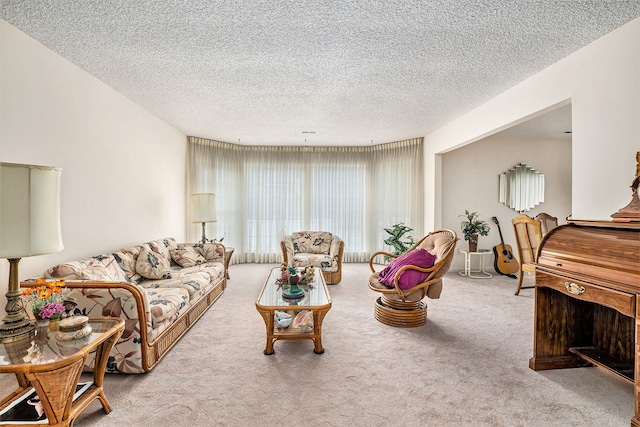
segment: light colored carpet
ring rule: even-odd
[[[149,375],[106,375],[105,390],[114,412],[106,416],[96,401],[78,419],[74,426],[281,426],[456,426],[466,424],[487,426],[628,426],[633,415],[633,386],[600,369],[586,368],[534,372],[527,367],[532,354],[533,290],[528,288],[515,297],[516,281],[503,276],[474,280],[448,272],[440,300],[427,300],[429,311],[426,326],[408,329],[388,327],[373,318],[373,303],[377,295],[366,286],[369,273],[367,264],[345,264],[342,283],[329,286],[333,304],[323,323],[324,355],[315,355],[311,341],[276,341],[274,356],[264,356],[265,338],[264,323],[255,308],[255,299],[272,264],[231,265],[231,278],[225,293]],[[13,378],[5,374],[0,377],[1,390],[11,390]],[[533,282],[532,276],[525,278],[525,285]]]

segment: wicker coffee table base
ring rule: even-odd
[[[426,323],[427,313],[427,305],[424,301],[410,302],[404,302],[400,301],[383,299],[383,297],[378,297],[375,302],[375,318],[382,323],[396,327],[405,327],[405,328],[422,326]]]

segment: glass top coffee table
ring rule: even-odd
[[[92,332],[89,336],[69,341],[58,341],[55,332],[49,332],[45,325],[43,337],[39,333],[8,343],[0,344],[0,373],[15,373],[19,388],[0,400],[0,418],[10,425],[43,425],[42,418],[46,418],[45,425],[66,426],[72,425],[76,416],[97,398],[107,414],[112,410],[103,390],[103,379],[110,350],[123,332],[125,324],[121,318],[89,319]],[[93,370],[93,380],[86,383],[78,383],[87,357],[93,351],[96,355]],[[34,413],[19,408],[23,407],[36,408]],[[16,416],[26,414],[27,418]]]
[[[263,318],[266,326],[266,347],[264,351],[265,356],[274,354],[274,341],[279,340],[290,340],[311,339],[314,343],[314,353],[319,354],[324,353],[321,338],[321,328],[324,317],[331,308],[331,299],[327,287],[320,269],[315,269],[314,282],[310,285],[299,285],[304,292],[301,297],[292,299],[283,297],[283,293],[289,285],[279,286],[277,280],[281,274],[281,268],[277,267],[271,270],[260,293],[256,302],[256,308]],[[291,316],[291,324],[285,328],[277,327],[274,317],[276,311],[286,313]],[[312,318],[312,325],[306,324],[302,326],[296,326],[293,321],[296,315],[303,311],[303,316],[307,310]]]

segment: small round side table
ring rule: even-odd
[[[481,249],[475,252],[470,252],[463,250],[458,250],[463,254],[465,258],[465,267],[464,271],[459,272],[460,275],[469,277],[475,279],[487,278],[491,278],[493,276],[491,274],[485,271],[485,256],[493,254],[489,250],[485,249]],[[478,270],[471,270],[471,260],[472,256],[479,257],[479,263]],[[472,273],[481,273],[477,275],[473,275]]]

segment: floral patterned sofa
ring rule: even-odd
[[[312,266],[316,268],[321,268],[326,284],[335,284],[340,282],[342,277],[342,259],[344,248],[344,243],[341,238],[328,232],[314,231],[303,231],[299,232],[294,232],[290,235],[285,235],[281,242],[281,248],[283,256],[283,263],[288,266],[297,267],[301,267]]]
[[[122,317],[125,322],[125,330],[111,351],[106,372],[119,373],[141,373],[150,371],[223,292],[226,287],[226,277],[224,265],[225,247],[219,243],[195,244],[177,244],[174,238],[166,238],[104,254],[52,266],[43,274],[46,279],[65,279],[66,287],[71,290],[67,298],[76,301],[75,313],[85,315],[91,318],[110,317]],[[91,371],[94,358],[90,355],[85,366],[85,371]],[[33,285],[33,279],[22,283],[23,287]]]

